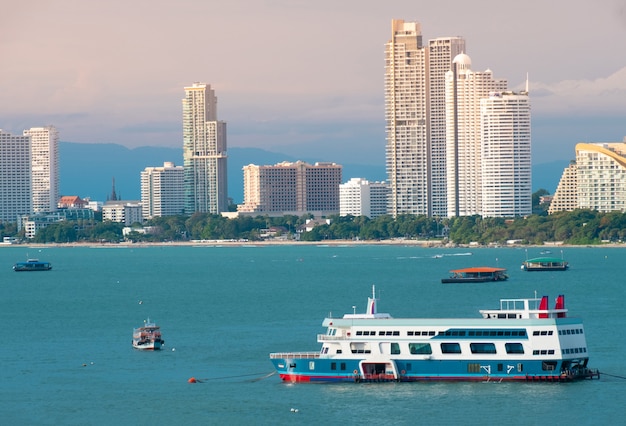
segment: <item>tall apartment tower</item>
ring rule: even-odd
[[[48,126],[44,127],[37,127],[24,130],[23,134],[30,137],[31,161],[32,207],[34,213],[52,212],[57,210],[57,205],[60,197],[59,188],[59,165],[58,132],[54,126]]]
[[[492,92],[488,98],[481,99],[481,149],[482,217],[517,217],[532,214],[531,149],[531,117],[528,90],[519,93],[509,92]]]
[[[385,44],[385,96],[386,146],[386,166],[390,191],[388,205],[389,213],[394,216],[405,213],[414,214],[428,214],[429,188],[428,160],[429,156],[428,148],[427,78],[426,71],[427,51],[422,44],[421,28],[420,23],[392,20],[392,30],[391,39]]]
[[[447,173],[448,167],[447,147],[446,96],[446,73],[450,72],[454,58],[465,52],[465,40],[460,37],[443,37],[429,40],[427,64],[428,64],[429,99],[428,110],[429,118],[428,122],[429,128],[430,182],[429,195],[429,215],[445,217],[448,213]]]
[[[147,167],[141,173],[141,198],[143,219],[149,219],[155,217],[170,216],[183,214],[184,210],[184,168],[181,166],[176,166],[171,162],[165,162],[162,167]]]
[[[30,136],[22,135],[16,135],[0,130],[0,221],[13,222],[17,222],[19,216],[32,214],[31,172]]]
[[[386,164],[390,193],[388,207],[389,213],[395,216],[402,213],[444,216],[447,212],[445,90],[445,73],[450,70],[453,57],[465,51],[465,40],[459,37],[439,38],[430,40],[427,47],[423,46],[420,23],[392,20],[392,36],[385,46],[385,114],[387,139],[386,154]]]
[[[488,98],[490,93],[496,91],[505,91],[507,87],[507,80],[495,80],[491,71],[477,72],[471,70],[471,60],[469,56],[463,53],[454,58],[451,70],[445,74],[445,104],[447,176],[447,216],[463,216],[480,215],[482,210],[481,144],[481,126],[480,103],[481,99]]]
[[[227,158],[226,123],[217,119],[217,98],[210,85],[203,83],[195,83],[191,86],[185,87],[185,97],[182,101],[183,109],[183,148],[185,200],[185,214],[192,214],[196,212],[218,214],[228,210],[227,189]]]
[[[275,215],[312,213],[316,216],[325,216],[339,213],[340,207],[339,187],[342,179],[342,166],[334,163],[317,163],[313,165],[300,161],[294,163],[285,162],[270,166],[248,165],[243,167],[244,181],[244,203],[238,206],[238,212],[245,213],[259,213],[271,215]]]

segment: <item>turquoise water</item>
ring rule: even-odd
[[[614,424],[622,418],[626,396],[626,340],[623,336],[626,250],[614,248],[568,248],[563,251],[572,268],[566,272],[529,273],[519,270],[526,250],[511,248],[469,249],[429,249],[400,246],[291,246],[185,247],[8,247],[0,248],[0,317],[2,324],[0,351],[0,412],[3,424],[19,425],[52,424],[98,425],[103,424],[315,424],[479,424],[490,423],[525,424]],[[571,315],[584,318],[591,367],[603,372],[601,379],[567,384],[485,383],[285,384],[273,373],[269,352],[319,350],[316,340],[324,316],[364,310],[373,283],[380,293],[379,310],[400,317],[478,316],[478,309],[498,307],[498,299],[564,294]],[[508,267],[509,282],[462,285],[440,284],[450,269],[479,265]],[[161,326],[166,349],[160,352],[141,352],[131,349],[132,329],[149,317]],[[54,264],[50,272],[14,273],[12,263],[34,256]],[[539,250],[528,249],[528,257],[536,257]],[[188,384],[192,376],[203,383]]]

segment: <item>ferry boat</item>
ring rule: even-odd
[[[24,262],[18,262],[13,265],[13,270],[17,272],[26,271],[47,271],[52,269],[52,266],[50,262],[39,261],[38,259],[29,259]]]
[[[442,283],[480,283],[498,281],[506,281],[508,277],[504,268],[485,267],[473,267],[464,269],[450,270],[450,277],[441,280]]]
[[[545,257],[540,257],[538,258],[528,259],[522,263],[521,269],[527,271],[566,271],[569,267],[568,262],[561,258]]]
[[[350,382],[395,381],[403,382],[420,381],[542,381],[557,382],[599,377],[599,371],[588,368],[588,351],[582,319],[568,317],[563,294],[557,297],[554,308],[548,308],[548,297],[524,299],[501,299],[499,309],[480,310],[481,318],[393,318],[389,313],[377,313],[377,300],[373,286],[372,297],[368,298],[367,313],[346,314],[341,318],[326,317],[322,324],[327,330],[316,339],[322,346],[319,352],[298,352],[270,353],[270,359],[282,380],[288,382]]]
[[[164,343],[159,326],[152,322],[149,319],[144,322],[144,326],[138,328],[134,328],[133,335],[132,344],[134,348],[142,350],[160,350]]]

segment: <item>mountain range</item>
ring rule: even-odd
[[[152,147],[143,147],[131,149],[118,144],[98,144],[67,142],[59,142],[60,170],[60,195],[74,195],[99,201],[106,201],[112,193],[114,187],[118,199],[133,200],[140,200],[140,173],[147,167],[160,167],[165,162],[172,162],[176,165],[183,165],[182,148]],[[314,158],[295,158],[279,153],[256,148],[241,148],[231,147],[228,151],[227,175],[229,196],[236,203],[243,203],[243,167],[248,164],[271,165],[281,162],[302,160],[312,164],[319,161],[328,161]],[[533,165],[533,192],[542,188],[553,194],[564,169],[570,161],[557,161]],[[381,164],[343,164],[343,183],[356,176],[373,181],[386,181],[386,171],[383,157]]]

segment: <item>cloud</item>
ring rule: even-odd
[[[533,115],[539,114],[560,115],[567,114],[593,116],[614,115],[622,115],[626,124],[626,66],[608,76],[591,80],[586,79],[576,80],[565,80],[552,84],[537,82],[531,82],[529,89],[533,111]]]

